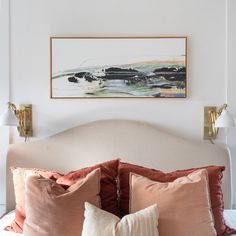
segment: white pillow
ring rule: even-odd
[[[94,206],[89,203],[85,202],[85,214],[84,212],[85,219],[83,225],[82,236],[128,236],[159,236],[158,230],[158,226],[157,224],[159,215],[157,205],[153,205],[137,212],[129,215],[125,216],[121,219],[114,215],[110,213],[100,209]]]

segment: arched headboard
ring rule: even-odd
[[[223,187],[225,203],[225,208],[231,208],[232,200],[230,161],[229,154],[227,150],[216,145],[188,140],[178,137],[162,131],[157,127],[153,125],[136,121],[124,120],[103,120],[82,125],[65,131],[44,139],[31,142],[11,145],[8,152],[7,161],[7,210],[14,209],[14,196],[12,180],[12,176],[9,170],[9,166],[33,167],[56,170],[60,172],[66,172],[101,162],[119,157],[124,161],[159,169],[163,171],[169,171],[209,165],[222,165],[226,166],[223,181]]]

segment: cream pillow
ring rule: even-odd
[[[128,215],[120,219],[116,216],[110,213],[100,209],[86,202],[85,205],[85,218],[82,232],[82,236],[142,236],[159,236],[158,229],[158,210],[156,204],[149,207],[137,212],[133,214]]]
[[[207,170],[203,169],[194,172],[185,177],[179,178],[172,182],[165,183],[161,183],[133,173],[130,174],[130,212],[133,213],[154,204],[158,205],[159,212],[158,229],[161,236],[216,236],[209,197]]]

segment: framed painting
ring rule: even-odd
[[[55,37],[50,37],[51,65],[51,98],[185,98],[187,94],[187,37],[155,37],[123,38],[113,38]]]

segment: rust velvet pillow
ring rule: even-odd
[[[54,171],[49,171],[40,169],[30,168],[11,167],[10,169],[11,169],[13,176],[13,180],[15,196],[16,203],[15,214],[15,218],[11,224],[11,226],[7,226],[4,230],[11,231],[18,233],[22,233],[25,217],[25,174],[26,172],[30,172],[33,174],[39,174],[45,178],[53,180],[55,180],[62,176],[61,174]]]
[[[236,230],[229,228],[225,223],[223,215],[224,205],[223,198],[223,194],[221,186],[221,181],[223,176],[223,172],[226,168],[222,166],[209,166],[200,168],[196,168],[184,170],[180,170],[168,173],[165,173],[161,171],[127,163],[120,162],[119,165],[118,176],[120,196],[120,201],[119,201],[121,213],[123,215],[129,214],[129,176],[130,172],[137,173],[135,174],[141,175],[150,179],[154,181],[163,182],[170,182],[175,180],[180,177],[186,176],[191,173],[195,171],[203,168],[207,170],[209,179],[210,200],[211,200],[212,211],[214,219],[215,228],[218,236],[223,236],[230,235],[236,233]]]
[[[61,177],[57,179],[57,183],[60,184],[67,186],[70,186],[75,183],[80,179],[85,177],[92,171],[98,168],[102,169],[101,170],[101,190],[100,194],[101,200],[101,205],[102,209],[116,215],[119,215],[118,201],[117,186],[118,167],[119,163],[119,159],[115,160],[113,160],[98,164],[94,166],[81,169],[74,171],[72,171],[62,177]]]

